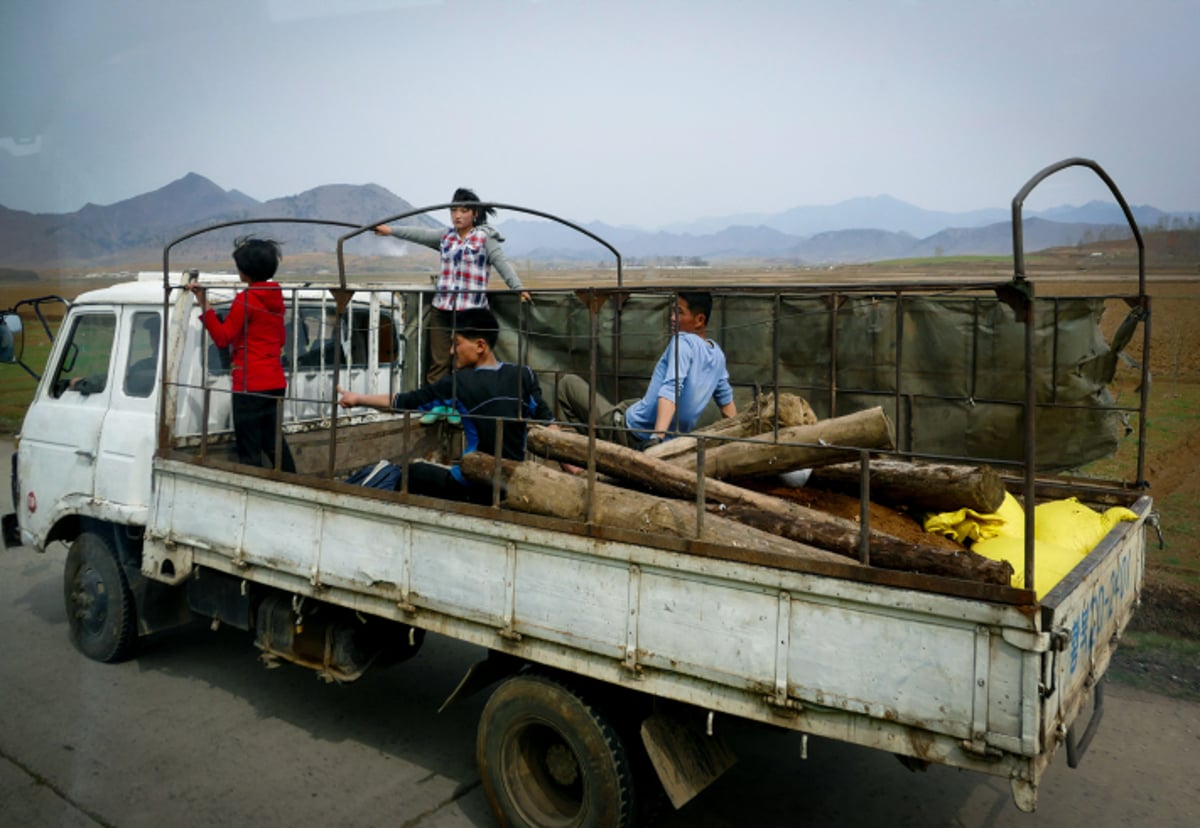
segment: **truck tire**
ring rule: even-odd
[[[525,673],[507,680],[494,691],[482,711],[477,735],[476,754],[484,790],[496,819],[503,825],[517,828],[556,826],[575,828],[627,828],[635,824],[634,780],[624,745],[605,717],[570,688],[549,677]]]
[[[110,544],[99,534],[84,532],[71,544],[66,561],[64,575],[64,593],[70,639],[76,648],[93,660],[109,663],[125,660],[131,656],[136,646],[135,604],[124,573]]]

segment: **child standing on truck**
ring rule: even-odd
[[[273,280],[280,261],[280,244],[270,239],[243,237],[236,240],[233,255],[241,280],[249,286],[237,294],[223,320],[208,306],[205,289],[195,282],[187,284],[200,306],[202,323],[218,348],[232,346],[232,411],[237,455],[241,464],[275,467],[276,417],[277,406],[287,390],[281,357],[285,339],[284,302],[280,286]],[[284,439],[280,469],[294,473],[296,464]]]
[[[469,309],[489,307],[486,293],[490,268],[495,267],[511,290],[522,290],[522,282],[504,254],[501,244],[505,239],[486,222],[489,216],[495,214],[495,207],[469,206],[481,200],[471,189],[457,188],[451,201],[462,204],[451,208],[452,229],[446,230],[416,227],[380,225],[374,229],[377,234],[404,239],[441,251],[441,270],[436,282],[436,290],[427,324],[430,362],[425,381],[433,384],[450,370],[450,352],[457,314]],[[521,291],[522,302],[531,299],[527,291]]]
[[[536,375],[530,368],[498,361],[493,352],[499,333],[497,320],[490,310],[477,308],[458,312],[453,349],[456,370],[433,383],[407,393],[365,395],[338,388],[340,406],[345,408],[364,406],[385,410],[414,410],[427,411],[449,408],[462,418],[464,437],[463,455],[479,449],[489,454],[494,450],[498,420],[503,418],[502,458],[520,461],[525,459],[526,424],[528,420],[553,421],[553,413],[543,398]],[[491,490],[468,481],[457,464],[450,469],[431,463],[415,462],[409,465],[409,493],[490,504]]]

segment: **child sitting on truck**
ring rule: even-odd
[[[642,450],[661,442],[672,431],[683,433],[693,430],[710,398],[717,404],[722,415],[727,418],[737,414],[724,353],[707,335],[707,325],[712,313],[712,295],[702,291],[681,291],[671,312],[671,340],[658,361],[644,396],[614,405],[598,393],[595,398],[596,420],[601,438]],[[572,373],[559,380],[557,397],[559,409],[566,421],[586,425],[590,416],[588,382]]]
[[[451,410],[461,417],[464,434],[463,455],[478,450],[490,454],[494,449],[498,419],[504,419],[502,453],[504,459],[525,460],[526,421],[553,421],[553,413],[543,398],[536,375],[529,367],[500,362],[493,354],[499,331],[497,320],[489,309],[476,308],[458,312],[451,350],[456,370],[419,389],[390,397],[386,394],[360,394],[338,388],[339,404],[345,408],[365,406],[383,410]],[[424,462],[409,464],[409,493],[487,504],[491,499],[491,489],[466,480],[457,464],[450,468]]]
[[[217,346],[223,348],[232,345],[232,411],[237,455],[240,463],[262,467],[264,454],[270,467],[275,467],[276,417],[277,406],[287,390],[281,355],[285,340],[284,302],[280,286],[273,280],[280,261],[280,245],[273,240],[243,237],[235,241],[233,256],[240,278],[249,286],[237,294],[223,320],[208,306],[205,289],[193,280],[186,287],[196,298],[201,311],[201,321]],[[280,467],[287,472],[295,472],[293,457],[284,439]]]

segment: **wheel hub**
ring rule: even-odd
[[[560,743],[548,747],[546,754],[546,767],[554,781],[563,786],[571,785],[576,781],[579,775],[579,768],[576,758],[573,753],[565,744]]]
[[[76,588],[71,593],[76,616],[84,627],[90,630],[95,630],[103,624],[106,613],[103,597],[107,592],[99,572],[88,567],[80,572],[75,583]]]

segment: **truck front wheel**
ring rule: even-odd
[[[634,784],[625,747],[605,717],[571,689],[546,676],[527,674],[508,679],[493,692],[482,712],[477,737],[477,760],[485,792],[495,817],[505,826],[570,826],[574,828],[599,828],[603,826],[629,826],[634,824]]]
[[[64,594],[71,642],[86,656],[99,662],[114,662],[126,659],[132,654],[136,643],[135,606],[126,578],[110,544],[99,535],[86,531],[71,544],[66,561],[64,577]]]

